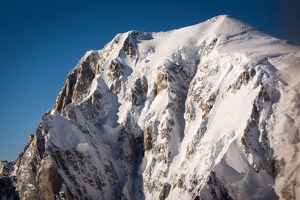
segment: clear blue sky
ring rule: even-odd
[[[299,15],[300,11],[299,0],[254,0],[250,1],[234,0],[160,0],[144,1],[130,0],[126,1],[118,0],[101,1],[85,0],[74,0],[70,1],[58,0],[43,1],[31,0],[0,0],[0,88],[1,93],[0,104],[0,159],[14,160],[23,149],[29,138],[30,134],[34,132],[38,125],[43,114],[54,105],[56,97],[64,84],[68,73],[77,63],[87,50],[100,49],[118,33],[130,30],[151,31],[166,31],[199,23],[217,15],[226,14],[239,19],[269,34],[292,41],[296,44],[300,44]]]

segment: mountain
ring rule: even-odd
[[[216,17],[196,25],[167,32],[149,33],[133,31],[118,35],[101,50],[87,52],[72,71],[68,75],[65,85],[58,96],[54,107],[43,116],[41,123],[16,161],[12,162],[2,161],[0,165],[0,199],[178,199],[300,199],[300,64],[300,48],[266,34],[240,21],[224,15]]]

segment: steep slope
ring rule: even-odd
[[[24,151],[15,162],[10,164],[4,178],[12,177],[11,191],[17,191],[20,199],[272,199],[300,199],[299,149],[300,117],[300,48],[265,34],[248,25],[227,16],[219,16],[197,25],[167,32],[151,33],[132,31],[118,35],[101,50],[88,52],[80,61],[77,67],[70,72],[65,85],[58,97],[54,108],[45,114],[36,132],[31,138]]]

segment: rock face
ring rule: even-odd
[[[19,199],[18,192],[16,192],[16,189],[10,177],[11,171],[13,171],[13,164],[15,163],[9,163],[6,161],[0,161],[0,199],[6,199],[10,200]]]
[[[300,143],[300,48],[289,44],[260,32],[252,27],[227,16],[219,16],[197,25],[163,33],[148,33],[133,31],[118,35],[101,50],[87,52],[76,67],[69,74],[65,85],[57,98],[54,108],[45,114],[38,128],[16,161],[0,163],[0,199],[174,199],[300,199],[300,158],[299,153]]]

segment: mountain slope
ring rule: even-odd
[[[227,16],[219,16],[197,25],[167,32],[151,33],[132,31],[118,35],[101,50],[88,52],[80,61],[77,67],[70,72],[65,85],[58,97],[54,108],[45,114],[37,130],[15,163],[11,163],[9,173],[0,178],[12,177],[14,187],[21,199],[196,199],[300,199],[299,149],[300,113],[300,48],[265,34],[248,25]]]

